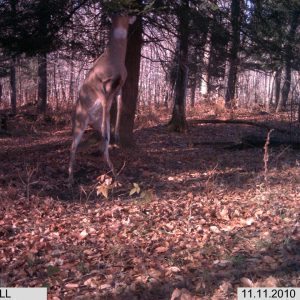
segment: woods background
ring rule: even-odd
[[[93,1],[89,0],[69,1],[23,1],[11,0],[0,2],[0,77],[0,104],[2,108],[11,108],[12,113],[16,113],[18,107],[30,103],[39,108],[39,112],[45,112],[47,106],[49,110],[62,110],[71,108],[77,97],[78,89],[95,59],[102,53],[106,45],[109,22],[107,15],[122,5],[132,13],[140,16],[142,24],[135,26],[141,26],[142,42],[142,49],[140,57],[131,57],[140,67],[138,91],[138,105],[155,109],[163,105],[172,109],[175,102],[180,109],[177,113],[173,107],[173,121],[178,124],[173,128],[181,131],[184,121],[185,102],[191,107],[204,101],[213,102],[222,96],[228,107],[259,108],[267,111],[298,110],[299,102],[299,24],[300,2],[296,0],[290,1],[253,0],[173,1]],[[129,39],[129,47],[140,47],[130,34]],[[128,73],[137,73],[130,64]]]
[[[47,287],[48,299],[192,300],[237,299],[237,287],[300,287],[300,173],[300,125],[299,120],[300,94],[300,0],[128,0],[116,1],[94,0],[0,0],[0,287]],[[101,159],[103,149],[92,130],[86,130],[76,161],[73,186],[68,179],[71,139],[71,110],[74,106],[79,89],[88,71],[107,45],[111,15],[119,12],[137,16],[136,22],[129,28],[126,61],[128,76],[122,91],[123,103],[120,118],[121,147],[110,147],[110,156],[117,172],[115,177]]]

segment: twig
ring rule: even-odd
[[[26,173],[26,177],[25,182],[22,178],[18,172],[18,176],[24,186],[25,186],[26,190],[26,197],[27,201],[29,201],[30,195],[30,186],[35,184],[39,182],[38,180],[36,181],[31,181],[32,178],[35,173],[38,169],[38,165],[36,168],[28,168],[28,166],[25,167]]]
[[[125,160],[120,170],[118,171],[120,172],[117,172],[116,176],[120,175],[121,171],[122,172],[126,165],[126,161]]]
[[[264,159],[263,157],[264,163],[264,178],[266,183],[268,183],[268,170],[269,154],[269,150],[270,136],[273,130],[275,129],[272,129],[268,132],[266,141],[264,147]]]

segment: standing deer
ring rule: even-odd
[[[127,42],[127,36],[129,24],[133,24],[136,17],[124,15],[115,15],[112,19],[112,26],[108,46],[104,52],[97,60],[92,68],[89,72],[80,89],[79,94],[72,120],[73,124],[73,139],[71,149],[69,168],[69,182],[73,184],[73,175],[75,156],[76,151],[85,129],[90,124],[102,135],[101,148],[104,160],[108,165],[111,171],[115,174],[113,165],[110,159],[109,154],[110,128],[110,111],[114,98],[118,97],[118,108],[115,132],[115,137],[118,141],[121,98],[121,89],[127,77],[127,73],[125,65],[125,61]]]

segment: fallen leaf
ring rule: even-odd
[[[159,254],[160,253],[164,253],[168,251],[168,248],[167,247],[159,246],[161,247],[157,247],[155,250],[155,252]]]
[[[248,278],[244,277],[240,279],[241,284],[242,283],[244,287],[252,287],[254,286],[253,282]]]
[[[210,226],[210,231],[212,231],[212,232],[217,234],[221,232],[220,231],[218,227],[216,226]]]
[[[100,289],[103,289],[101,290],[106,289],[112,288],[111,287],[111,285],[109,284],[102,284],[104,285],[100,285]]]
[[[88,233],[85,229],[80,233],[79,238],[81,240],[82,240],[88,236]]]
[[[272,264],[276,263],[276,260],[273,258],[269,256],[264,256],[263,259],[264,262],[268,264]]]
[[[148,272],[149,276],[155,278],[155,279],[159,279],[162,275],[162,272],[158,270],[154,269],[152,269],[148,270]]]
[[[277,279],[272,276],[270,276],[264,280],[263,281],[262,283],[261,281],[261,286],[264,287],[276,287],[278,286],[278,282]]]
[[[69,283],[64,286],[67,288],[72,288],[70,289],[74,288],[78,288],[80,286],[78,284],[74,283]]]

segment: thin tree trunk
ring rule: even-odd
[[[12,62],[10,68],[10,78],[11,96],[11,109],[13,114],[16,114],[17,110],[16,95],[16,59],[14,58],[13,57]]]
[[[227,108],[231,106],[231,102],[235,97],[235,93],[237,77],[238,67],[239,62],[238,55],[240,47],[240,26],[241,4],[240,0],[232,0],[231,5],[231,20],[232,32],[231,47],[229,57],[229,70],[227,86],[225,97],[226,104]]]
[[[208,94],[208,90],[209,72],[210,57],[211,51],[211,46],[212,48],[211,41],[211,33],[209,30],[209,26],[206,33],[205,40],[203,46],[203,53],[201,62],[202,64],[201,77],[199,76],[201,79],[200,86],[200,90],[202,95],[206,95]],[[204,69],[203,66],[207,65],[206,66],[208,67]]]
[[[298,103],[298,123],[300,123],[300,100]]]
[[[290,90],[291,82],[291,61],[286,61],[285,70],[285,77],[281,93],[281,97],[278,103],[276,111],[278,112],[283,111],[285,111],[287,107],[287,103]]]
[[[0,84],[0,103],[2,103],[3,87],[1,81]]]
[[[181,5],[178,11],[179,24],[178,27],[179,39],[178,68],[177,76],[175,84],[174,103],[172,117],[168,125],[170,130],[175,131],[182,132],[187,129],[187,125],[185,112],[186,106],[186,97],[188,74],[188,51],[189,29],[189,21],[188,17],[189,7],[189,0],[185,0],[181,2]]]
[[[122,89],[122,102],[120,114],[120,142],[121,146],[126,147],[131,147],[134,143],[133,133],[134,125],[134,121],[137,104],[138,96],[138,87],[140,71],[141,52],[142,46],[142,32],[143,34],[142,18],[138,17],[136,21],[129,29],[128,34],[129,38],[127,46],[126,60],[125,62],[128,74],[127,79]]]
[[[281,68],[277,70],[275,74],[275,80],[274,78],[275,86],[275,107],[278,107],[278,104],[280,99],[281,83],[281,78],[282,70]]]
[[[290,90],[291,82],[292,63],[293,55],[293,46],[292,46],[295,40],[296,33],[299,21],[299,17],[300,13],[299,11],[294,11],[292,16],[290,28],[287,38],[287,43],[285,47],[285,79],[283,84],[281,98],[278,104],[276,111],[278,112],[286,110],[287,106],[287,103]]]
[[[46,113],[47,107],[47,55],[48,54],[44,53],[38,56],[38,111],[43,114]]]
[[[74,60],[74,56],[72,53],[70,64],[70,74],[69,91],[69,103],[71,103],[71,105],[74,101],[74,63],[73,58]]]
[[[169,94],[170,93],[167,89],[166,92],[164,96],[164,107],[167,108],[168,108]]]
[[[57,74],[56,70],[56,66],[54,63],[53,74],[53,79],[54,91],[54,95],[56,106],[56,110],[58,110],[59,106],[59,95],[57,85],[56,72]]]
[[[61,97],[60,97],[63,103],[66,103],[67,101],[66,90],[66,86],[64,78],[61,71],[61,69],[58,65],[59,84],[59,89],[61,92]]]
[[[191,85],[191,101],[190,99],[191,103],[190,101],[191,108],[194,108],[195,106],[195,94],[197,83],[196,79],[194,78]]]
[[[209,50],[207,66],[206,81],[206,89],[207,99],[209,99],[210,101],[212,89],[212,80],[213,62],[213,51],[214,51],[212,43],[212,39],[210,36],[210,45],[208,46]]]
[[[203,79],[203,74],[205,73],[204,69],[205,61],[205,50],[207,41],[209,34],[209,26],[207,26],[203,29],[204,31],[202,35],[201,40],[201,41],[198,45],[199,49],[196,50],[196,56],[198,56],[198,60],[196,61],[196,65],[194,71],[193,69],[193,74],[191,82],[191,107],[195,107],[195,93],[197,89],[197,85],[199,84],[199,91],[201,91],[201,83]]]

